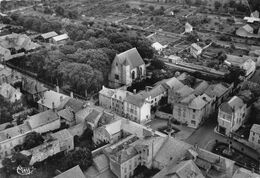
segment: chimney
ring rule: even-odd
[[[60,90],[59,92],[59,86],[56,86],[56,90],[59,94]]]
[[[73,98],[74,96],[73,97],[73,92],[70,92],[70,97]]]
[[[63,100],[63,96],[60,96],[60,104]]]
[[[136,89],[133,89],[133,93],[136,94]]]
[[[55,110],[55,106],[54,102],[52,102],[52,106],[53,112]]]

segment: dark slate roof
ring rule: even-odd
[[[123,64],[129,64],[131,69],[132,69],[144,64],[144,62],[142,58],[138,52],[136,48],[133,48],[117,55],[116,57],[118,57],[120,63]]]
[[[78,165],[66,171],[55,177],[53,178],[85,178],[85,176],[79,166]]]

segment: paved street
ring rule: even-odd
[[[228,138],[214,132],[214,128],[217,126],[217,122],[216,119],[208,119],[205,123],[188,138],[185,140],[189,143],[193,145],[197,144],[198,146],[207,150],[211,151],[212,147],[214,146],[215,140],[217,140],[221,142],[228,143],[229,139]],[[247,146],[240,143],[234,140],[232,142],[232,146],[237,149],[240,150],[243,148],[244,152],[249,156],[253,157],[254,158],[258,158],[259,156],[259,154],[254,150]]]

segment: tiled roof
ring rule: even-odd
[[[172,137],[166,137],[166,139],[164,143],[160,149],[155,157],[155,161],[156,161],[167,166],[170,161],[176,161],[181,158],[184,157],[188,150],[188,149],[192,147],[192,146],[182,141],[176,139]]]
[[[54,31],[53,31],[51,32],[50,32],[42,34],[41,35],[44,39],[48,39],[59,35]]]
[[[239,168],[239,170],[238,168],[232,177],[233,178],[260,178],[260,175],[251,171],[252,170],[248,170],[244,168]]]
[[[233,113],[233,111],[237,110],[237,109],[242,107],[244,104],[243,100],[240,98],[236,96],[235,96],[233,97],[229,100],[229,101],[222,104],[221,105],[220,107],[221,111],[231,114]]]
[[[194,92],[195,95],[200,95],[204,93],[205,91],[209,86],[208,82],[207,82],[203,80],[203,81],[196,85],[194,88],[195,91]]]
[[[96,168],[99,172],[101,172],[107,169],[109,169],[109,161],[106,155],[102,154],[101,154],[97,156],[96,155],[93,159],[93,162]]]
[[[120,120],[118,120],[114,122],[106,125],[104,127],[106,130],[110,135],[115,135],[113,134],[117,133],[121,131],[122,121]]]
[[[209,97],[213,98],[216,97],[220,97],[229,89],[227,88],[223,85],[220,83],[218,84],[214,84],[209,86],[205,92],[205,95],[206,93]]]
[[[102,88],[103,89],[99,91],[99,94],[101,94],[108,97],[112,97],[114,95],[115,91],[114,89],[107,88],[103,86]]]
[[[52,138],[53,136],[54,138],[59,140],[59,141],[63,140],[67,140],[68,138],[72,138],[73,137],[69,131],[67,130],[69,129],[64,129],[62,130],[61,130],[57,132],[51,134]]]
[[[137,95],[135,95],[129,94],[126,98],[125,100],[126,102],[136,106],[140,107],[146,102],[145,99],[144,99],[141,97]]]
[[[191,102],[189,106],[190,108],[194,109],[198,109],[198,110],[203,108],[207,103],[207,102],[203,100],[201,96],[197,96],[199,97],[194,98]]]
[[[251,57],[245,56],[241,57],[239,56],[231,55],[227,55],[226,61],[232,64],[232,65],[239,66],[243,64],[244,63],[246,63],[244,62],[250,58]]]
[[[74,98],[70,98],[69,96],[68,100],[64,100],[64,103],[63,108],[68,108],[72,110],[72,111],[76,113],[82,109],[84,108],[85,103],[82,101]]]
[[[47,124],[59,119],[58,115],[52,110],[48,110],[43,112],[42,112],[32,116],[29,116],[29,118],[27,120],[32,129],[34,129],[46,124]]]
[[[118,57],[120,63],[122,64],[126,62],[130,65],[130,69],[132,69],[144,64],[144,62],[142,58],[138,52],[136,48],[132,48],[132,49],[126,51],[115,56]]]
[[[178,90],[179,89],[183,87],[185,85],[176,78],[174,76],[173,78],[167,79],[162,82],[162,84],[165,88],[170,89]]]
[[[29,133],[31,131],[31,127],[27,124],[29,123],[25,123],[23,124],[9,128],[4,130],[0,132],[0,142],[2,142],[3,141],[14,137],[20,135],[27,133]]]
[[[93,109],[86,118],[85,120],[88,122],[93,123],[93,124],[96,123],[97,119],[99,119],[102,113],[99,111],[95,109]]]
[[[184,86],[175,92],[178,93],[181,97],[185,97],[189,95],[193,92],[195,92],[193,91],[195,90],[190,87],[186,85]]]
[[[54,108],[58,108],[62,102],[64,100],[68,98],[68,96],[51,90],[49,91],[44,92],[44,94],[43,98],[38,101],[37,103],[43,105],[48,108],[51,109],[53,108],[53,104],[54,104]]]
[[[78,165],[62,173],[55,177],[53,178],[85,178],[85,176],[79,166]]]
[[[248,32],[254,31],[253,30],[253,28],[249,25],[247,24],[242,27],[242,28]]]
[[[255,133],[260,134],[260,125],[256,124],[253,124],[253,125],[250,130],[251,131]]]
[[[59,111],[58,110],[58,115],[68,121],[73,121],[74,117],[73,113],[67,108],[64,109]]]
[[[158,85],[152,88],[152,89],[148,91],[144,90],[138,93],[137,96],[138,96],[145,99],[149,97],[154,98],[164,93],[165,91],[166,93],[166,89],[161,85]]]

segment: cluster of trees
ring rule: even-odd
[[[18,166],[27,167],[29,166],[30,159],[26,156],[20,153],[14,153],[11,158],[7,158],[7,157],[3,159],[2,163],[4,172],[8,175],[13,174],[11,173],[16,173],[16,170]]]
[[[79,11],[73,10],[65,9],[61,6],[56,6],[54,9],[56,14],[61,16],[64,17],[72,19],[77,19],[79,15],[78,12]]]
[[[12,115],[22,110],[23,108],[21,102],[22,101],[18,101],[14,103],[11,103],[5,99],[1,96],[0,97],[0,119],[1,117],[0,121],[0,125],[1,124],[8,122],[10,122],[14,119],[12,119]]]
[[[12,13],[10,17],[11,18],[7,17],[8,19],[5,20],[5,23],[9,23],[15,25],[23,26],[24,28],[32,30],[38,32],[43,33],[51,31],[55,31],[58,32],[61,30],[62,26],[60,22],[56,21],[49,21],[42,17],[30,16],[24,16],[20,14],[16,13]]]
[[[44,139],[40,133],[34,132],[32,132],[27,135],[26,136],[24,139],[24,143],[20,145],[18,145],[14,147],[14,151],[19,152],[23,150],[28,150],[37,146],[41,145],[44,141]]]
[[[97,32],[92,30],[82,31],[76,31],[75,28],[67,28],[68,32],[71,36],[72,40],[65,45],[50,51],[43,50],[30,56],[25,57],[25,64],[23,60],[15,59],[11,61],[14,65],[24,68],[37,74],[41,78],[64,87],[64,89],[69,89],[84,96],[86,93],[99,91],[102,86],[103,85],[107,84],[108,79],[108,75],[110,71],[111,64],[116,54],[123,52],[136,46],[140,54],[144,58],[153,58],[154,51],[149,41],[140,37],[135,36],[133,37],[124,32],[114,33]]]
[[[231,8],[235,8],[237,11],[242,12],[247,12],[249,9],[247,5],[247,4],[241,2],[241,0],[238,4],[236,1],[232,0],[227,3],[224,3],[224,4],[218,1],[215,1],[214,6],[216,10],[218,10],[222,8],[226,9],[230,7]]]

